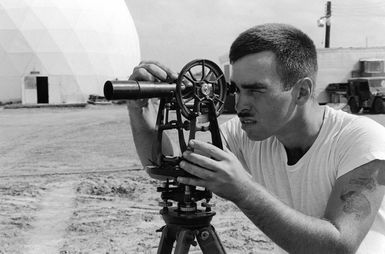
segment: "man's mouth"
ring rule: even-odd
[[[257,122],[255,120],[245,119],[241,119],[242,126],[243,125],[249,125],[254,124]]]

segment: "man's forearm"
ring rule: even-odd
[[[254,183],[250,183],[244,196],[240,201],[235,202],[236,204],[254,224],[260,228],[268,237],[281,247],[290,253],[348,253],[341,241],[340,233],[334,225],[328,221],[305,215],[291,208],[276,198],[259,185]]]
[[[156,156],[152,154],[153,150],[154,142],[156,142],[156,136],[155,123],[151,123],[149,119],[144,119],[142,111],[149,109],[141,108],[129,108],[129,113],[131,129],[136,150],[140,160],[143,166],[150,165]]]
[[[133,137],[138,156],[143,166],[151,165],[152,163],[156,161],[161,152],[160,148],[161,144],[159,144],[158,139],[158,134],[156,128],[157,105],[153,105],[150,101],[145,107],[133,107],[135,106],[128,107],[131,127]],[[173,154],[175,149],[174,150],[173,145],[168,136],[164,134],[162,140],[162,154]]]

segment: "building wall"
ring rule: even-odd
[[[329,96],[325,90],[329,83],[345,83],[351,76],[351,72],[359,69],[359,59],[372,58],[385,59],[385,47],[373,47],[371,48],[327,48],[317,49],[318,59],[318,75],[316,89],[315,91],[318,102],[323,103],[329,102]],[[228,55],[224,55],[219,58],[219,61],[225,69],[229,64]]]
[[[385,47],[375,47],[371,48],[337,48],[321,49],[317,49],[318,57],[318,61],[319,69],[318,74],[316,91],[317,99],[320,103],[324,103],[329,102],[329,97],[325,90],[328,84],[333,83],[345,83],[351,76],[351,72],[359,69],[359,60],[366,58],[374,58],[385,59]]]
[[[47,76],[48,80],[48,98],[49,104],[66,104],[82,102],[86,100],[83,94],[78,85],[79,82],[77,81],[75,76],[71,75],[50,75],[52,76]],[[23,78],[22,83],[22,100],[23,104],[37,104],[37,77],[45,77],[40,75],[30,75]],[[91,76],[88,81],[86,80],[81,80],[82,84],[87,82],[95,84],[97,79]]]

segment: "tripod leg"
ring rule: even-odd
[[[175,250],[174,254],[187,254],[189,251],[191,245],[194,241],[195,237],[195,235],[193,231],[188,229],[181,229],[178,233]]]
[[[210,225],[210,226],[199,229],[199,232],[197,236],[197,239],[201,249],[204,254],[224,254],[226,253],[224,248],[221,243],[219,238],[215,231],[214,227]]]
[[[163,227],[160,242],[158,248],[157,254],[171,254],[174,242],[175,242],[176,237],[176,233],[175,228],[170,227],[166,225],[166,226]]]

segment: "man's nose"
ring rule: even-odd
[[[243,96],[239,93],[238,92],[235,96],[235,108],[236,112],[248,111],[250,108],[250,106],[248,102],[245,97],[246,96]]]

